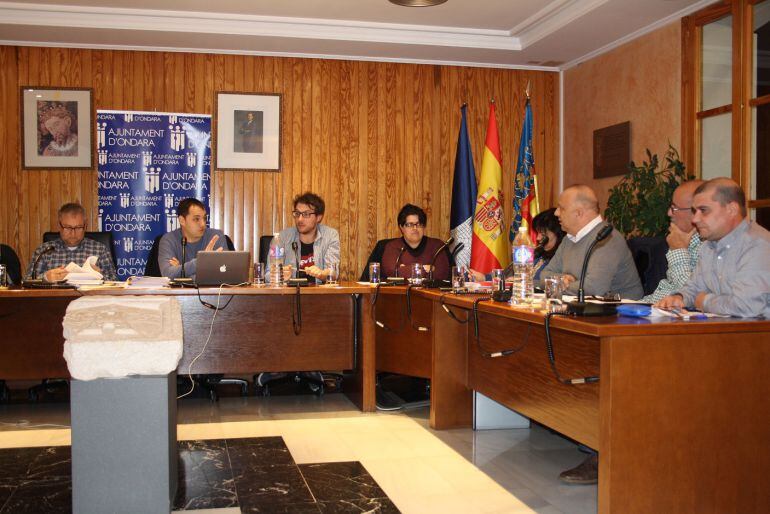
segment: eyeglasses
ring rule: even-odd
[[[420,223],[413,223],[409,222],[411,223],[406,223],[402,226],[408,229],[417,228],[423,228],[424,226],[424,224]]]
[[[675,213],[679,211],[691,211],[691,207],[679,207],[675,206],[672,202],[672,204],[670,204],[669,209],[672,213]]]
[[[85,229],[85,225],[73,226],[60,225],[61,229],[65,231],[66,232],[77,232],[82,231]]]
[[[301,217],[304,219],[307,219],[316,214],[314,211],[293,211],[292,214],[293,218],[297,219]]]

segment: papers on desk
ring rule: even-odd
[[[169,277],[159,277],[143,276],[141,277],[133,277],[127,282],[126,289],[161,289],[169,286]]]
[[[95,269],[98,257],[94,255],[88,257],[81,267],[72,261],[64,268],[68,273],[65,278],[67,283],[78,286],[85,285],[100,285],[103,281],[103,275]]]

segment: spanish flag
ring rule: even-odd
[[[495,105],[493,101],[490,105],[490,112],[487,132],[474,216],[471,261],[470,265],[472,269],[486,274],[497,268],[504,268],[509,264],[510,254],[503,216],[502,179],[501,153],[495,113]]]

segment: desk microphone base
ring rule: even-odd
[[[598,303],[573,301],[567,304],[567,313],[571,315],[580,316],[611,316],[617,314],[617,304],[602,304]]]

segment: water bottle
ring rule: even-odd
[[[279,233],[274,233],[274,236],[271,242],[269,251],[270,257],[270,264],[269,275],[270,287],[282,287],[284,284],[283,275],[284,253],[285,251],[281,242]]]
[[[524,304],[531,303],[534,295],[533,273],[534,253],[534,247],[528,235],[527,227],[520,227],[513,243],[513,291],[512,300],[514,304]]]

